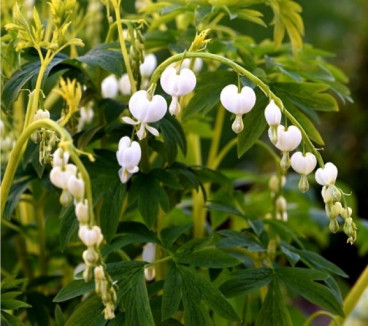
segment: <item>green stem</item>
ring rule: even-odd
[[[216,169],[227,154],[237,143],[237,138],[234,138],[228,142],[222,149],[214,161],[212,168],[215,169]]]
[[[47,274],[46,253],[46,239],[45,234],[44,213],[44,209],[43,205],[44,201],[43,200],[36,204],[36,206],[35,217],[37,226],[38,234],[39,253],[40,259],[40,275],[43,276]]]
[[[73,160],[82,176],[85,183],[86,195],[88,202],[90,221],[89,219],[90,225],[94,225],[94,220],[91,182],[88,173],[80,159],[77,150],[73,145],[72,138],[68,132],[54,121],[47,119],[43,119],[31,123],[22,133],[17,140],[13,149],[9,156],[9,160],[5,171],[0,190],[1,194],[1,215],[3,214],[5,206],[13,179],[19,163],[22,157],[24,145],[27,143],[28,139],[33,133],[42,128],[50,129],[55,131],[60,134],[61,138],[60,147],[62,147],[69,152],[71,159]]]
[[[131,67],[129,58],[124,38],[122,24],[120,13],[120,8],[118,4],[117,3],[113,3],[115,13],[116,17],[117,29],[118,29],[119,41],[121,48],[123,59],[125,64],[131,87],[132,93],[135,93],[137,90],[135,81]]]
[[[216,159],[219,147],[222,131],[225,115],[225,109],[224,109],[220,106],[217,113],[216,120],[214,128],[213,137],[211,143],[208,157],[207,162],[207,166],[210,168],[217,168],[212,166],[214,165]]]
[[[150,169],[149,153],[148,142],[147,137],[143,138],[145,139],[140,140],[141,152],[142,152],[140,164],[140,168],[143,173],[147,173]]]
[[[356,282],[353,287],[345,298],[343,308],[345,316],[345,319],[341,317],[337,317],[337,322],[341,323],[342,325],[345,320],[351,313],[356,306],[363,293],[368,287],[368,265],[367,265]],[[335,322],[331,322],[329,326],[335,326],[336,324]]]
[[[322,157],[315,147],[304,129],[293,115],[285,108],[281,99],[275,95],[265,83],[257,77],[247,70],[238,64],[231,60],[219,55],[210,53],[198,52],[187,52],[175,55],[169,58],[160,64],[152,75],[150,81],[152,85],[157,83],[164,69],[172,63],[182,60],[184,56],[187,58],[200,58],[204,59],[215,60],[224,64],[234,69],[237,73],[242,75],[248,78],[252,82],[258,86],[267,97],[274,100],[281,110],[285,115],[291,122],[293,124],[299,128],[302,134],[303,138],[307,145],[316,157],[320,166],[323,167],[324,163]]]
[[[332,314],[326,311],[321,311],[323,310],[319,311],[318,311],[309,316],[309,318],[304,322],[303,326],[307,326],[311,325],[312,321],[320,316],[325,316],[330,317],[333,321],[337,321],[335,316]],[[337,324],[340,325],[340,323]]]

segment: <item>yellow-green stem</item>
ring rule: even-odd
[[[46,242],[45,231],[44,212],[44,208],[43,201],[39,201],[41,202],[37,202],[35,209],[36,209],[35,215],[38,233],[39,256],[40,268],[40,275],[44,277],[47,273],[46,262]]]
[[[136,86],[135,80],[133,75],[127,50],[123,33],[121,18],[120,13],[120,8],[118,4],[114,4],[114,8],[116,17],[117,29],[118,29],[119,41],[121,48],[123,59],[125,64],[131,87],[132,93],[134,93],[137,91]]]
[[[326,311],[324,311],[320,310],[322,311],[318,311],[309,316],[307,320],[304,322],[303,326],[307,326],[311,325],[312,321],[317,318],[321,316],[326,316],[328,317],[334,321],[336,321],[336,316]],[[337,325],[340,325],[339,321]]]
[[[91,182],[88,173],[80,159],[76,150],[72,142],[72,138],[68,132],[54,121],[47,119],[43,119],[31,123],[22,133],[17,140],[13,149],[10,154],[8,164],[4,174],[0,190],[1,194],[1,215],[3,214],[5,206],[13,179],[17,168],[23,154],[22,150],[28,139],[34,132],[42,128],[50,129],[55,131],[61,135],[61,141],[59,145],[69,152],[71,158],[74,162],[80,172],[85,183],[86,195],[88,202],[90,221],[89,220],[90,225],[94,225],[94,220]]]
[[[357,304],[363,293],[368,287],[368,265],[367,265],[354,285],[346,297],[344,301],[343,308],[345,316],[345,319],[341,317],[337,317],[337,321],[343,324],[344,320],[349,316]],[[337,325],[334,321],[330,323],[330,326],[337,326],[338,324]]]

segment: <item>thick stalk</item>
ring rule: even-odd
[[[35,217],[37,226],[38,234],[39,255],[40,267],[40,276],[44,276],[47,274],[46,255],[46,239],[45,232],[44,211],[44,207],[43,200],[36,204],[35,210]]]
[[[351,313],[357,304],[363,293],[368,287],[368,264],[346,297],[344,301],[343,308],[345,316],[345,319],[341,317],[337,317],[337,321],[341,323],[342,325],[345,320]],[[330,322],[330,326],[334,326],[339,325],[334,321]]]
[[[114,8],[116,17],[117,29],[118,29],[119,41],[121,48],[123,59],[125,64],[131,87],[132,93],[135,93],[137,90],[135,81],[131,67],[129,58],[127,50],[123,33],[122,24],[120,13],[120,8],[118,4],[113,4]]]

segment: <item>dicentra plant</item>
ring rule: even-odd
[[[135,1],[106,0],[100,1],[52,0],[40,3],[7,1],[2,7],[2,82],[1,151],[2,173],[1,193],[2,235],[2,321],[10,325],[123,325],[134,326],[165,325],[308,325],[319,315],[328,315],[337,326],[350,313],[368,282],[367,270],[344,302],[336,279],[347,276],[340,268],[319,255],[319,248],[327,244],[327,232],[344,231],[351,245],[358,237],[349,196],[337,182],[338,169],[334,163],[323,161],[324,142],[317,128],[319,111],[338,111],[338,102],[351,101],[346,76],[328,61],[330,54],[303,43],[304,30],[300,5],[290,0],[201,0]],[[322,309],[310,316],[304,316],[294,303],[296,297],[302,297]],[[260,41],[255,24],[273,32],[273,38]]]

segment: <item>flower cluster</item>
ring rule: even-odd
[[[332,232],[337,232],[339,229],[339,225],[337,219],[338,216],[341,216],[344,220],[344,231],[348,237],[347,242],[352,244],[356,239],[356,235],[357,228],[351,217],[352,213],[352,209],[349,206],[343,207],[341,201],[343,194],[340,189],[337,188],[335,184],[338,174],[338,170],[336,166],[332,163],[328,162],[323,167],[316,170],[315,177],[317,183],[323,186],[322,189],[322,195],[325,205],[326,213],[330,220],[329,227]]]

